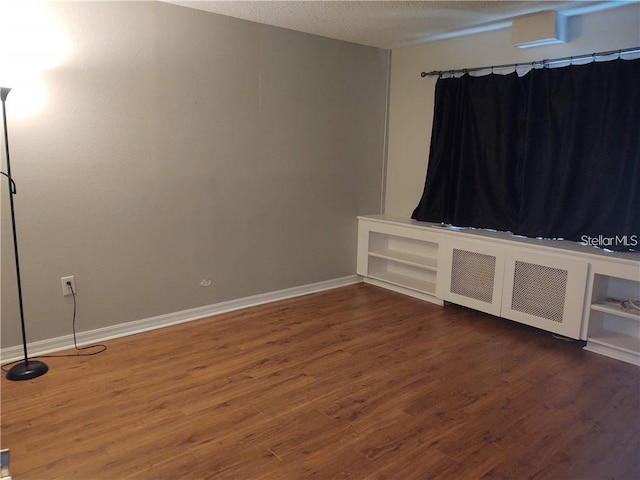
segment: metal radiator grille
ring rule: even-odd
[[[520,261],[516,261],[511,309],[559,323],[563,322],[563,316],[568,272],[564,270]]]
[[[488,303],[492,302],[496,262],[496,257],[489,255],[454,248],[452,254],[452,260],[451,283],[450,291],[456,294]]]

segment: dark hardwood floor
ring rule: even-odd
[[[256,307],[107,342],[108,351],[94,357],[46,359],[51,371],[41,378],[23,382],[2,381],[2,448],[10,448],[13,480],[96,479],[483,479],[640,479],[640,368],[582,350],[580,343],[557,340],[547,333],[457,306],[439,307],[375,287],[361,284]]]

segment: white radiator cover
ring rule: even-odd
[[[549,255],[525,252],[506,251],[503,295],[501,311],[503,317],[576,339],[580,338],[588,268],[586,262]]]
[[[441,280],[437,295],[445,300],[573,338],[580,338],[587,271],[587,263],[548,255],[494,247],[485,243],[456,242],[441,247],[441,255],[439,259]]]
[[[455,240],[440,245],[439,256],[439,273],[436,293],[439,298],[495,315],[500,316],[504,265],[505,256],[504,250],[484,243],[479,244]]]
[[[461,249],[453,249],[450,290],[453,293],[490,304],[492,303],[493,295],[493,287],[495,279],[496,261],[495,256],[485,254]]]
[[[513,289],[510,306],[511,310],[535,316],[559,323],[563,323],[563,316],[568,276],[567,270],[544,266],[528,262],[516,261],[513,283]]]

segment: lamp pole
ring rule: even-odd
[[[17,284],[22,337],[23,344],[24,360],[14,365],[6,374],[6,378],[10,380],[26,380],[38,377],[45,374],[48,370],[48,366],[44,362],[33,360],[29,360],[27,350],[26,331],[25,326],[23,302],[17,235],[14,202],[14,196],[16,192],[15,185],[11,173],[6,110],[6,99],[11,89],[10,88],[0,87],[0,98],[2,105],[2,110],[4,133],[4,138],[7,169],[6,175],[8,179],[9,187],[9,200],[11,215]]]

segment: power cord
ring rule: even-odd
[[[640,310],[640,301],[636,300],[632,300],[631,299],[620,302],[623,309],[631,309]]]
[[[77,345],[76,322],[77,303],[76,299],[76,295],[71,282],[67,281],[67,285],[71,292],[73,300],[73,305],[72,328],[74,347],[76,351],[81,352],[96,348],[100,348],[99,350],[91,352],[71,354],[51,355],[41,355],[33,357],[29,357],[29,360],[44,358],[61,358],[70,357],[91,356],[99,354],[107,350],[107,346],[103,344],[96,344],[80,347]],[[23,359],[22,359],[2,365],[1,370],[6,373],[10,371],[4,367],[10,366],[23,361]]]
[[[615,298],[607,297],[603,302],[604,304],[624,310],[640,310],[640,301],[631,299],[623,300]]]
[[[72,327],[74,346],[77,351],[81,351],[88,350],[93,348],[100,347],[100,350],[94,352],[81,354],[71,355],[58,355],[61,356],[89,356],[98,354],[103,352],[107,350],[107,346],[103,344],[97,344],[80,347],[79,348],[77,344],[76,323],[76,312],[77,308],[76,295],[71,282],[67,280],[67,285],[72,293],[73,301],[73,312]]]

